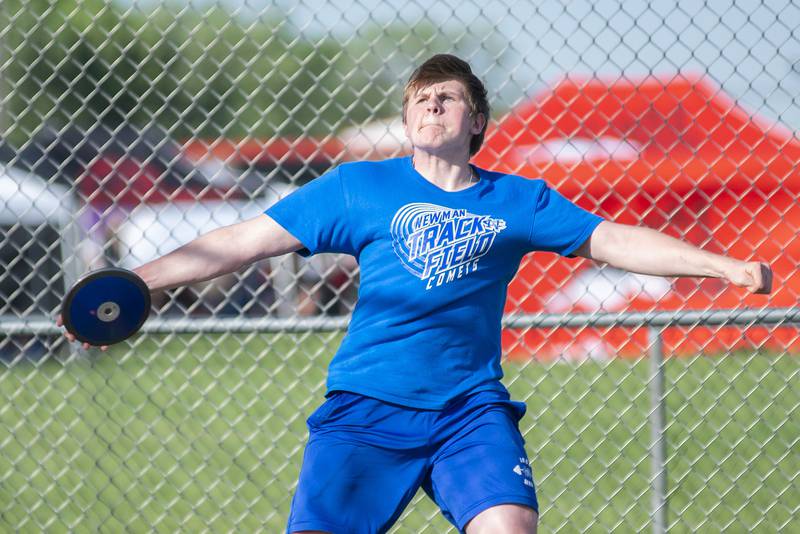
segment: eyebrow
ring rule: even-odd
[[[443,91],[438,91],[437,94],[441,96],[455,96],[459,94],[459,93],[454,91],[448,90],[441,90]],[[428,93],[423,94],[424,89],[418,90],[415,95],[415,98],[418,98],[422,96],[428,96]]]

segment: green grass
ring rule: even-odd
[[[98,532],[253,531],[283,531],[306,437],[305,419],[320,402],[326,367],[338,339],[334,334],[184,336],[165,339],[143,337],[103,355],[3,366],[0,375],[0,531]],[[713,531],[787,531],[800,523],[800,357],[739,353],[729,356],[670,359],[666,362],[669,520],[673,532]],[[649,529],[650,497],[648,361],[642,359],[572,364],[506,364],[506,381],[514,397],[526,401],[530,409],[521,423],[537,481],[544,531],[628,531]],[[430,502],[418,495],[393,532],[443,532],[449,527]]]

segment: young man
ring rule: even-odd
[[[540,181],[500,174],[470,166],[469,159],[481,147],[489,115],[486,91],[467,63],[451,55],[436,55],[417,68],[406,86],[403,99],[404,128],[413,148],[412,157],[341,165],[268,209],[264,216],[214,231],[136,270],[153,291],[210,279],[262,258],[298,251],[302,254],[341,252],[356,256],[362,269],[359,299],[347,334],[330,366],[325,403],[307,420],[310,432],[287,532],[371,533],[388,531],[420,486],[439,506],[447,519],[468,534],[536,532],[538,507],[531,467],[518,426],[526,406],[511,400],[502,383],[500,332],[506,289],[524,255],[535,250],[587,257],[635,272],[654,275],[719,277],[753,292],[770,292],[771,272],[767,266],[708,253],[652,230],[610,223],[575,206]]]

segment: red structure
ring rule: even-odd
[[[509,289],[507,312],[702,309],[777,306],[795,306],[800,294],[800,278],[796,274],[800,251],[800,204],[800,141],[787,129],[752,116],[704,78],[677,76],[634,80],[566,79],[549,91],[516,108],[487,134],[486,144],[474,160],[480,166],[530,177],[541,177],[566,196],[591,211],[618,222],[648,225],[716,252],[726,251],[737,258],[768,260],[776,273],[773,295],[756,297],[716,280],[679,279],[669,286],[609,272],[613,280],[605,280],[589,262],[562,259],[550,254],[529,255]],[[513,356],[553,357],[563,353],[640,355],[647,347],[646,332],[627,329],[605,329],[579,333],[562,331],[504,332],[504,350]],[[716,328],[669,329],[664,336],[667,352],[690,354],[764,345],[780,350],[800,346],[795,328],[756,329]]]

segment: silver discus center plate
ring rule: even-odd
[[[98,319],[104,322],[109,322],[113,321],[118,318],[120,313],[120,309],[119,305],[114,302],[108,301],[110,302],[105,302],[100,305],[97,310],[97,315]]]

